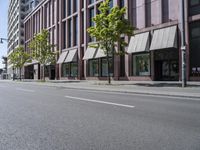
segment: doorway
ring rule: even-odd
[[[179,76],[179,69],[178,60],[164,60],[160,61],[155,61],[155,80],[160,81],[177,81]]]
[[[55,66],[54,65],[50,65],[50,80],[55,80],[55,76],[56,78],[55,73]]]

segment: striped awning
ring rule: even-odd
[[[103,50],[104,49],[98,48],[97,52],[95,56],[95,58],[99,58],[106,57],[106,55]]]
[[[74,62],[77,61],[77,49],[72,49],[74,50],[69,50],[68,54],[65,60],[63,61],[66,63],[70,62]]]
[[[36,60],[32,60],[31,62],[28,62],[23,65],[25,66],[33,65],[38,63],[40,63]]]
[[[97,48],[92,47],[88,47],[84,55],[83,60],[85,60],[94,59],[96,55],[97,51]]]
[[[153,36],[152,42],[151,43],[150,50],[157,50],[171,48],[177,48],[177,26],[173,26],[169,27],[160,29],[154,31]]]
[[[64,51],[66,52],[62,52],[57,62],[57,64],[62,64],[64,61],[68,53],[68,51]]]
[[[149,50],[149,32],[144,32],[146,33],[135,34],[137,35],[132,36],[130,41],[129,44],[128,48],[127,53],[135,53],[147,51]]]

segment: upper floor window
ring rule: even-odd
[[[89,0],[89,4],[95,3],[94,2],[95,0]]]
[[[125,5],[125,4],[124,0],[120,0],[120,5],[119,3],[120,8],[124,7]]]
[[[169,21],[169,0],[162,0],[162,22],[165,23]]]
[[[93,18],[95,14],[93,13],[95,13],[95,9],[94,8],[90,8],[92,9],[89,9],[89,25],[90,27],[95,25],[92,19]],[[95,40],[93,36],[93,39],[91,36],[89,39],[90,43],[91,42]]]
[[[69,47],[73,46],[71,45],[72,41],[72,20],[70,18],[68,21],[68,47]]]
[[[94,8],[91,8],[89,11],[89,20],[90,26],[94,26],[94,23],[92,19],[94,16]]]
[[[63,18],[67,17],[66,16],[66,0],[63,0]]]
[[[71,8],[72,1],[70,0],[68,0],[68,16],[71,15],[72,11],[71,13],[72,10],[72,6]]]
[[[190,16],[200,14],[200,0],[189,0],[189,14]]]
[[[63,49],[67,48],[66,47],[66,22],[63,22]]]
[[[151,25],[151,16],[152,18],[151,13],[151,0],[146,0],[145,3],[145,21],[146,27],[150,27]]]
[[[114,7],[113,6],[113,0],[110,0],[110,8]]]
[[[78,0],[74,0],[74,12],[77,12],[78,8]]]
[[[78,16],[75,16],[74,21],[74,46],[76,46],[78,42]]]

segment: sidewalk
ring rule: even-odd
[[[155,95],[170,96],[187,97],[196,98],[200,100],[200,82],[187,82],[188,86],[186,88],[182,88],[181,86],[181,82],[167,82],[147,81],[112,81],[112,85],[108,85],[107,81],[98,81],[72,80],[67,81],[57,80],[53,80],[55,81],[39,82],[15,82],[17,83],[32,84],[50,86],[64,88],[77,89],[88,90],[92,90],[99,91],[97,90],[108,92],[132,93],[139,94],[146,94]]]

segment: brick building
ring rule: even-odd
[[[118,80],[181,80],[181,50],[180,46],[181,14],[180,16],[181,6],[180,0],[111,0],[111,7],[117,5],[121,7],[126,6],[127,8],[127,17],[133,26],[137,29],[133,37],[125,37],[123,38],[129,42],[129,46],[124,50],[129,53],[124,56],[115,56],[110,58],[113,79]],[[57,57],[57,64],[48,66],[46,76],[52,79],[106,79],[107,73],[107,66],[105,56],[100,49],[95,49],[87,46],[95,40],[90,38],[87,32],[87,28],[94,25],[91,18],[99,12],[97,8],[102,0],[43,0],[25,19],[25,48],[27,52],[29,52],[28,45],[35,34],[40,32],[44,28],[49,30],[50,34],[49,38],[51,43],[57,46],[55,50],[59,50],[59,54]],[[187,80],[200,80],[200,61],[198,61],[198,57],[200,57],[200,0],[185,0],[185,17],[186,53],[187,75]],[[33,61],[32,63],[25,67],[25,74],[26,78],[40,79],[40,65]],[[33,75],[29,73],[33,71]]]

